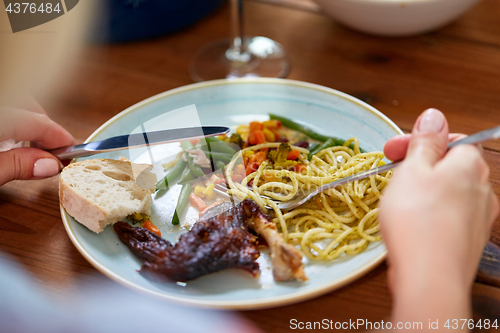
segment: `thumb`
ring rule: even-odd
[[[447,150],[448,138],[448,124],[444,115],[439,110],[431,108],[422,113],[415,123],[412,133],[407,152],[407,158],[415,158],[419,161],[429,165],[433,165],[444,156]]]
[[[0,175],[0,186],[12,180],[22,180],[46,178],[58,174],[62,166],[58,159],[46,151],[39,149],[38,148],[26,148],[18,148],[3,152],[0,153]]]

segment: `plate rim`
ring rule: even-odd
[[[306,290],[262,300],[231,301],[225,300],[200,300],[168,295],[139,286],[115,273],[103,265],[88,252],[76,237],[69,223],[69,216],[60,202],[60,211],[65,229],[71,241],[81,255],[95,268],[109,278],[127,287],[145,294],[184,305],[215,309],[234,310],[252,310],[269,308],[296,303],[317,297],[340,288],[356,280],[376,268],[387,257],[387,249],[361,267],[348,274],[317,287]],[[352,96],[337,90],[316,84],[296,80],[273,78],[242,78],[230,80],[223,79],[190,84],[162,92],[139,102],[118,113],[103,124],[86,139],[86,144],[112,124],[137,109],[160,99],[188,91],[209,87],[233,84],[267,84],[271,83],[306,88],[319,91],[340,97],[359,105],[386,122],[399,134],[403,134],[402,130],[390,119],[372,106]]]

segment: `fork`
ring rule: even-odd
[[[359,180],[385,172],[395,168],[400,165],[403,161],[398,161],[378,167],[343,178],[322,186],[306,195],[297,195],[291,200],[284,202],[276,201],[279,209],[284,210],[290,210],[302,205],[318,194],[329,189],[349,183],[354,181]],[[448,145],[448,150],[458,145],[467,144],[473,144],[478,143],[492,139],[494,140],[500,138],[500,126],[496,127],[479,132],[456,141],[450,142]],[[231,198],[226,192],[228,188],[225,186],[218,184],[214,190],[218,193]]]

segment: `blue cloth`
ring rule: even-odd
[[[51,298],[44,292],[42,287],[16,265],[0,257],[0,333],[78,333],[154,333],[159,332],[178,333],[198,333],[202,332],[215,333],[240,331],[242,324],[234,317],[227,313],[190,308],[153,299],[137,293],[111,282],[103,284],[101,278],[99,284],[93,285],[84,285],[78,288],[74,296],[64,300]]]
[[[183,29],[197,22],[210,14],[222,4],[225,0],[107,0],[103,2],[107,8],[103,9],[106,14],[102,19],[101,26],[94,31],[94,40],[102,42],[121,42],[132,41],[156,37]]]

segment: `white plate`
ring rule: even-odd
[[[200,125],[223,125],[231,127],[254,120],[265,120],[268,113],[276,113],[305,123],[321,133],[344,138],[357,136],[365,150],[382,150],[384,144],[389,138],[402,132],[394,123],[374,108],[346,94],[327,88],[297,81],[259,78],[260,79],[221,80],[189,85],[154,96],[127,109],[104,124],[89,137],[87,141],[101,140],[109,137],[131,133],[142,129],[151,130]],[[354,256],[342,255],[339,259],[329,262],[306,262],[305,271],[309,279],[306,283],[292,282],[277,283],[273,281],[268,253],[264,251],[258,261],[261,267],[261,275],[257,278],[242,270],[228,270],[211,274],[183,284],[170,283],[158,284],[143,278],[138,272],[142,263],[133,256],[126,246],[120,242],[110,226],[97,235],[78,223],[61,208],[62,218],[68,234],[80,253],[95,267],[109,277],[129,287],[167,300],[195,306],[232,309],[255,309],[289,304],[314,297],[338,288],[364,275],[384,260],[387,251],[381,242],[373,243],[362,253]],[[179,189],[174,187],[164,196],[154,196],[152,221],[161,229],[163,237],[174,242],[181,230],[170,223]],[[97,155],[93,157],[116,158],[124,156],[136,162],[150,162],[149,152],[143,149]],[[178,148],[172,145],[153,149],[154,163],[167,156],[162,162],[168,161]],[[163,175],[163,168],[156,166],[155,171],[159,177]],[[186,218],[194,218],[196,213],[192,207]]]

